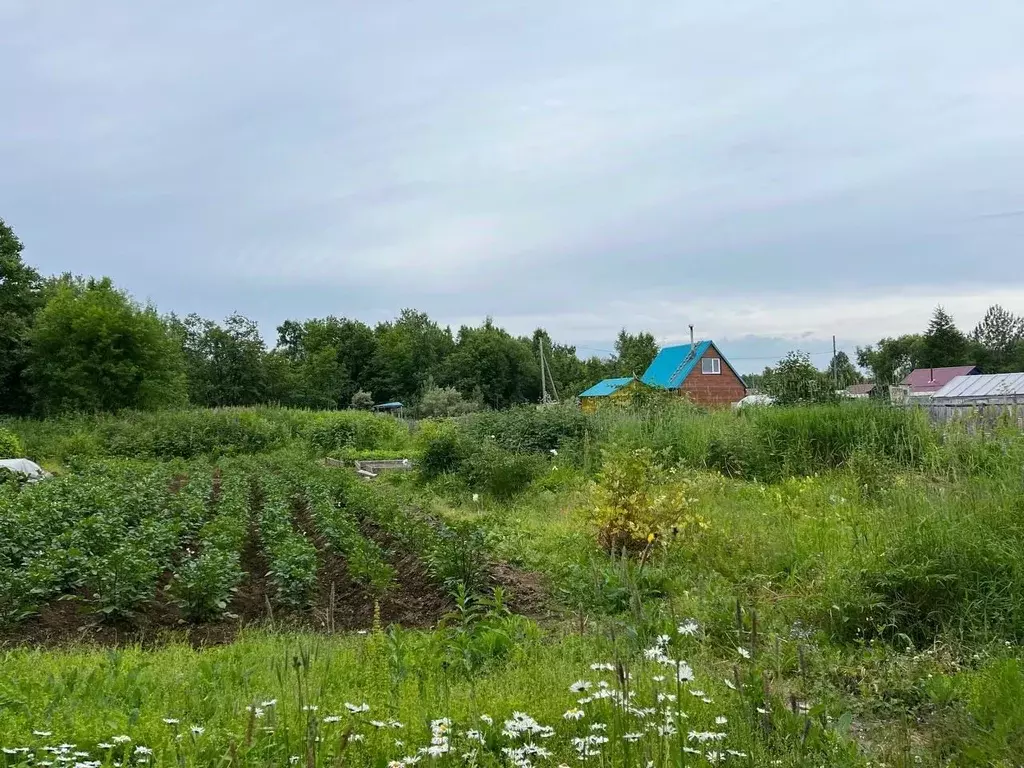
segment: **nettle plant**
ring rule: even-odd
[[[703,517],[692,510],[691,488],[680,478],[676,478],[674,469],[665,469],[654,452],[647,448],[630,448],[622,446],[612,446],[603,452],[602,468],[598,476],[595,494],[596,502],[590,513],[591,521],[597,526],[599,542],[607,551],[639,550],[649,546],[657,540],[668,541],[675,537],[705,529],[707,524]]]

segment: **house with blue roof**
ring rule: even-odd
[[[713,407],[730,405],[739,401],[746,395],[746,387],[741,377],[711,339],[662,348],[640,379],[642,383],[655,388],[671,391],[687,398],[698,405]]]
[[[702,406],[715,407],[730,405],[739,401],[746,395],[746,387],[741,377],[711,340],[662,348],[642,376],[605,379],[579,395],[582,411],[591,412],[602,402],[625,402],[634,398],[645,389],[672,392]]]

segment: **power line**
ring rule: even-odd
[[[786,355],[785,354],[781,355],[756,356],[744,357],[736,357],[730,356],[728,360],[755,360],[780,359]],[[796,350],[804,354],[811,356],[829,355],[833,354],[831,350],[812,352],[806,352],[803,350]]]
[[[773,355],[753,356],[739,357],[729,356],[729,361],[740,360],[769,360],[780,359],[786,355],[782,354],[780,355]],[[577,349],[601,352],[609,354],[618,354],[614,351],[600,348],[596,348],[587,346],[577,345]],[[811,356],[832,355],[832,351],[828,350],[809,352],[800,351]]]

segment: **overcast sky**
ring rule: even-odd
[[[43,271],[103,274],[162,310],[222,317],[236,309],[258,320],[271,338],[279,320],[336,314],[375,322],[414,306],[447,324],[478,323],[487,315],[517,333],[543,324],[556,337],[592,350],[609,348],[619,327],[652,330],[662,343],[686,338],[688,322],[748,371],[792,347],[825,353],[835,333],[844,347],[923,328],[932,307],[942,302],[963,326],[972,325],[992,301],[1024,313],[1024,5],[1018,0],[938,3],[933,0],[650,0],[410,1],[144,0],[0,0],[0,213],[26,244],[26,258]]]

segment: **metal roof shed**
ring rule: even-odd
[[[962,375],[954,378],[933,395],[931,402],[935,405],[1024,405],[1024,373],[1005,373],[981,375]]]
[[[624,386],[634,380],[633,377],[621,377],[619,378],[609,378],[599,382],[583,392],[578,396],[581,398],[594,397],[606,397],[612,395],[617,392]]]

